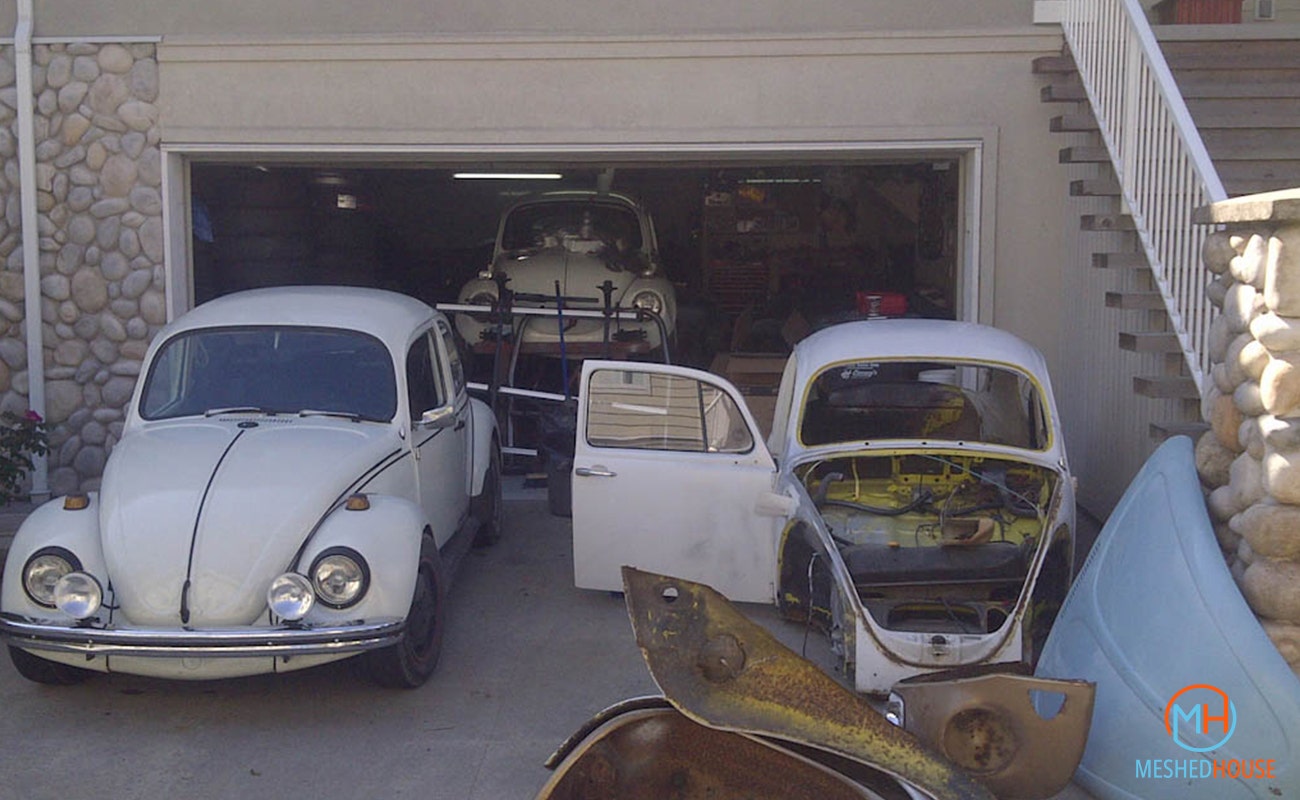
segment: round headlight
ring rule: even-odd
[[[303,576],[296,573],[284,573],[273,580],[267,592],[267,603],[272,612],[284,620],[295,621],[302,619],[312,609],[315,599],[310,582]]]
[[[496,293],[481,291],[472,295],[466,300],[466,304],[491,307],[494,306],[497,301]],[[480,323],[486,323],[490,321],[490,315],[485,312],[483,313],[470,313],[471,318]]]
[[[80,571],[75,571],[67,574],[58,580],[53,589],[53,597],[55,604],[61,611],[78,620],[86,619],[97,613],[103,602],[103,591],[98,581],[90,574]]]
[[[72,553],[61,547],[48,547],[40,549],[30,557],[24,566],[22,575],[24,588],[29,598],[39,605],[49,608],[56,608],[54,587],[65,575],[81,569],[81,563]]]
[[[330,548],[319,555],[313,563],[310,573],[317,598],[323,604],[335,609],[345,608],[355,604],[363,597],[368,587],[369,579],[368,565],[360,554],[347,548]]]
[[[661,314],[663,310],[663,300],[659,294],[651,291],[642,291],[635,295],[631,304],[636,308],[651,312],[655,314]]]

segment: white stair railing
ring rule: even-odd
[[[1215,310],[1204,296],[1210,276],[1201,263],[1201,248],[1208,231],[1191,223],[1193,209],[1227,197],[1138,0],[1066,0],[1063,22],[1064,32],[1114,167],[1126,203],[1183,352],[1189,370],[1204,400],[1210,386],[1208,337]]]

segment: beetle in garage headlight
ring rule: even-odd
[[[480,306],[494,306],[497,302],[497,298],[495,294],[487,292],[479,292],[474,294],[466,300],[466,304]],[[490,315],[486,313],[471,313],[470,316],[478,322],[485,323],[490,321]]]
[[[267,592],[268,606],[273,613],[283,619],[290,621],[300,621],[310,611],[315,601],[310,580],[296,573],[284,573],[273,580]]]
[[[325,550],[314,560],[310,573],[317,598],[321,603],[331,608],[339,609],[348,607],[360,601],[368,588],[370,575],[367,563],[359,553],[348,548],[338,547]]]
[[[81,563],[72,553],[62,547],[47,547],[37,551],[28,560],[23,569],[23,587],[29,598],[36,603],[47,608],[56,608],[55,588],[60,579],[73,572],[81,570]]]
[[[53,599],[55,604],[61,611],[78,620],[88,619],[98,612],[103,602],[103,590],[98,580],[88,573],[80,571],[73,571],[60,578],[53,587]]]
[[[662,297],[657,293],[649,291],[644,291],[639,293],[633,298],[632,305],[636,308],[651,312],[655,314],[662,314],[664,305]]]

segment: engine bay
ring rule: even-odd
[[[880,627],[888,630],[960,634],[986,634],[998,631],[1013,613],[1044,536],[1059,477],[1052,469],[1011,459],[949,452],[845,456],[813,462],[796,469],[796,474],[812,497],[851,576],[860,601]]]

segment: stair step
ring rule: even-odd
[[[1197,399],[1199,396],[1195,382],[1190,377],[1180,376],[1133,377],[1133,391],[1141,396],[1157,399]]]
[[[1082,196],[1117,197],[1122,194],[1118,181],[1113,178],[1100,178],[1098,179],[1086,179],[1071,181],[1069,189],[1069,195],[1078,197]]]
[[[1055,82],[1044,86],[1040,90],[1040,101],[1045,102],[1080,102],[1088,100],[1086,91],[1080,83],[1074,82]]]
[[[1081,215],[1081,230],[1106,232],[1111,231],[1132,231],[1136,229],[1133,219],[1130,215],[1121,214],[1113,215]]]
[[[1149,427],[1150,436],[1155,440],[1160,441],[1179,435],[1185,435],[1196,439],[1210,429],[1210,424],[1203,422],[1193,422],[1172,421],[1151,423]]]
[[[1117,336],[1120,349],[1131,352],[1154,353],[1172,353],[1181,352],[1182,348],[1175,334],[1170,332],[1122,332]]]
[[[1230,197],[1239,197],[1249,195],[1280,191],[1294,188],[1300,184],[1300,180],[1279,178],[1277,179],[1247,179],[1239,180],[1225,179],[1221,180],[1225,193]]]
[[[1293,179],[1300,174],[1300,157],[1292,159],[1245,160],[1238,161],[1227,159],[1216,165],[1216,170],[1221,176],[1236,179]]]
[[[1191,115],[1198,128],[1247,128],[1251,129],[1266,128],[1300,128],[1300,104],[1289,97],[1272,102],[1258,98],[1227,98],[1199,99],[1187,98],[1186,104]]]
[[[1042,56],[1034,59],[1032,63],[1032,73],[1037,74],[1068,74],[1077,72],[1077,66],[1072,56],[1066,54],[1050,56]]]
[[[1105,292],[1105,306],[1111,308],[1125,310],[1162,310],[1166,308],[1163,296],[1158,292],[1153,291],[1149,292]]]
[[[1053,132],[1093,132],[1099,130],[1099,126],[1093,114],[1089,112],[1070,113],[1051,118],[1048,129]]]
[[[1300,127],[1290,129],[1262,130],[1201,129],[1202,140],[1216,165],[1221,161],[1240,160],[1252,161],[1296,159],[1300,153]]]
[[[1186,73],[1174,76],[1179,89],[1185,99],[1240,98],[1300,98],[1300,74],[1287,73],[1287,78],[1277,78],[1268,71],[1242,71],[1230,79],[1223,77],[1221,73],[1205,74],[1198,72]]]
[[[1117,252],[1113,253],[1093,253],[1092,258],[1092,265],[1097,268],[1133,268],[1144,269],[1149,267],[1145,254],[1137,252]]]
[[[1076,163],[1110,163],[1109,154],[1105,147],[1080,146],[1064,148],[1059,151],[1058,158],[1059,163],[1065,164]]]
[[[1270,49],[1259,47],[1252,49],[1241,47],[1242,42],[1204,42],[1197,52],[1188,52],[1175,47],[1173,43],[1161,43],[1169,68],[1176,73],[1183,70],[1208,69],[1230,69],[1239,70],[1262,69],[1300,69],[1300,49],[1293,40],[1278,43],[1278,47]]]

